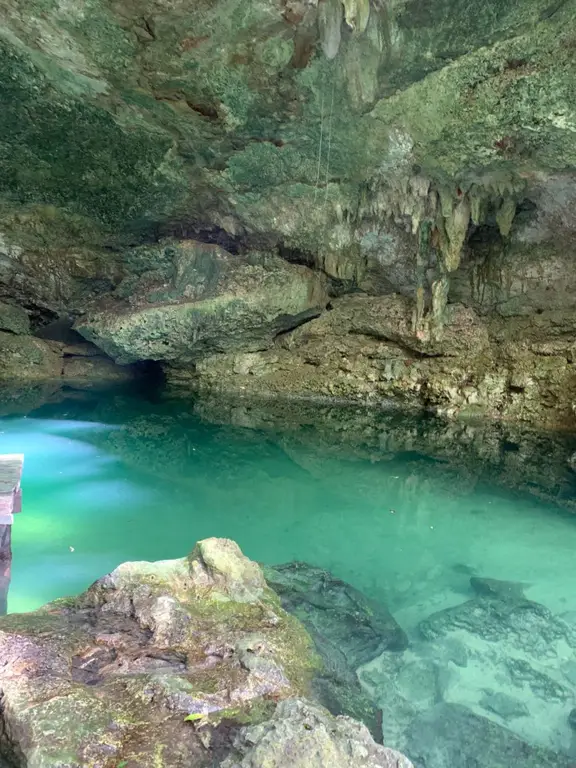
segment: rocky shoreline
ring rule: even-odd
[[[245,557],[233,541],[207,538],[185,559],[150,563],[124,563],[81,595],[56,601],[34,612],[0,617],[0,694],[0,757],[8,768],[131,768],[203,766],[231,768],[447,768],[465,764],[497,768],[512,764],[528,768],[570,768],[574,760],[573,702],[576,691],[573,656],[576,640],[573,616],[559,617],[524,596],[522,584],[472,577],[469,600],[426,617],[409,638],[386,609],[327,572],[301,562],[262,568]]]
[[[348,688],[353,710],[362,698],[352,667],[332,692],[338,716],[302,697],[314,696],[314,682],[328,673],[303,625],[281,607],[279,599],[266,583],[261,567],[245,558],[235,543],[224,539],[209,539],[199,543],[187,559],[153,563],[125,563],[77,598],[58,600],[31,614],[13,614],[0,619],[1,668],[0,754],[11,768],[136,768],[220,765],[224,768],[270,766],[334,768],[354,765],[372,768],[413,768],[409,760],[374,741],[366,727],[349,718]]]
[[[491,272],[466,263],[463,274],[456,273],[455,296],[445,309],[442,332],[414,330],[415,304],[403,284],[380,295],[350,284],[346,295],[334,295],[334,283],[317,271],[285,261],[272,253],[252,252],[240,256],[194,241],[172,241],[167,244],[145,248],[130,255],[130,269],[108,295],[90,301],[82,312],[31,328],[29,313],[13,302],[0,305],[0,350],[6,363],[0,374],[0,382],[25,385],[54,381],[80,388],[133,380],[142,374],[137,365],[153,365],[171,388],[184,393],[352,403],[422,410],[457,418],[483,418],[572,431],[576,426],[576,378],[573,373],[573,331],[576,319],[571,280],[554,261],[533,266],[541,280],[515,279],[512,265],[499,270],[500,287],[496,289]],[[485,294],[497,290],[501,303],[492,305]]]

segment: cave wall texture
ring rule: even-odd
[[[452,414],[484,414],[550,426],[576,427],[576,275],[573,264],[576,227],[576,0],[476,0],[377,0],[33,0],[0,0],[0,300],[27,310],[31,332],[15,334],[0,318],[0,354],[8,360],[2,378],[46,377],[48,350],[36,336],[50,323],[68,321],[95,347],[121,364],[153,359],[165,366],[170,382],[206,390],[268,395],[313,396],[380,402],[390,398]]]

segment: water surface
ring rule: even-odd
[[[249,557],[270,564],[301,560],[323,567],[375,599],[386,603],[413,640],[420,667],[430,648],[419,651],[418,623],[437,611],[472,599],[471,576],[521,582],[525,595],[569,622],[576,616],[575,564],[576,538],[576,476],[568,461],[575,446],[571,436],[542,435],[488,425],[449,425],[429,417],[333,408],[146,400],[114,395],[89,399],[65,398],[61,402],[0,419],[0,453],[24,452],[23,511],[14,524],[12,580],[8,611],[29,611],[54,598],[78,592],[125,560],[183,557],[199,538],[218,536],[234,538]],[[576,670],[573,683],[552,713],[558,722],[535,737],[542,746],[570,752],[571,736],[567,718],[575,701]],[[533,711],[507,718],[486,707],[490,719],[521,734],[528,732]],[[489,696],[480,684],[472,709]],[[523,702],[530,694],[525,686],[511,692]],[[573,649],[566,648],[564,662],[576,664]],[[364,680],[368,687],[378,681],[377,669]],[[504,681],[502,689],[510,693],[512,683]],[[474,639],[461,638],[471,648]]]

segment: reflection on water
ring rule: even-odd
[[[248,556],[268,564],[304,561],[327,570],[390,611],[409,638],[409,648],[362,660],[359,680],[382,711],[386,742],[405,750],[419,768],[436,768],[570,765],[569,756],[576,753],[570,719],[576,696],[576,594],[574,587],[576,536],[576,475],[570,463],[576,440],[487,424],[450,424],[428,417],[329,407],[213,402],[151,402],[112,396],[92,401],[70,400],[0,420],[0,453],[25,452],[24,511],[14,526],[10,611],[30,610],[53,598],[79,591],[123,560],[179,557],[197,540],[211,535],[235,538]]]

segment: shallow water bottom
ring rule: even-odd
[[[576,593],[574,589],[576,538],[576,477],[569,461],[575,447],[573,438],[512,431],[492,425],[450,425],[431,418],[348,409],[214,402],[150,401],[111,394],[94,399],[65,398],[61,402],[0,420],[0,453],[24,452],[23,511],[13,526],[13,559],[8,611],[29,611],[52,599],[79,592],[123,560],[173,558],[186,554],[197,540],[210,536],[234,538],[250,558],[269,564],[303,560],[326,569],[389,608],[412,641],[404,654],[386,654],[361,670],[360,679],[383,711],[386,742],[405,750],[418,767],[445,768],[454,757],[440,733],[440,722],[478,732],[480,741],[497,736],[484,733],[484,721],[562,756],[574,752],[569,716],[576,699]],[[473,577],[515,582],[503,596],[480,594],[471,587]],[[505,747],[515,766],[548,765],[543,757]],[[434,752],[416,742],[413,731],[435,733],[444,747]],[[475,766],[477,747],[470,747],[466,760],[449,768]],[[530,613],[533,601],[547,609],[545,616]],[[509,765],[492,759],[477,764],[487,768]],[[478,727],[465,719],[471,714],[483,719]],[[484,624],[471,620],[487,610]],[[422,623],[436,626],[427,636]]]

